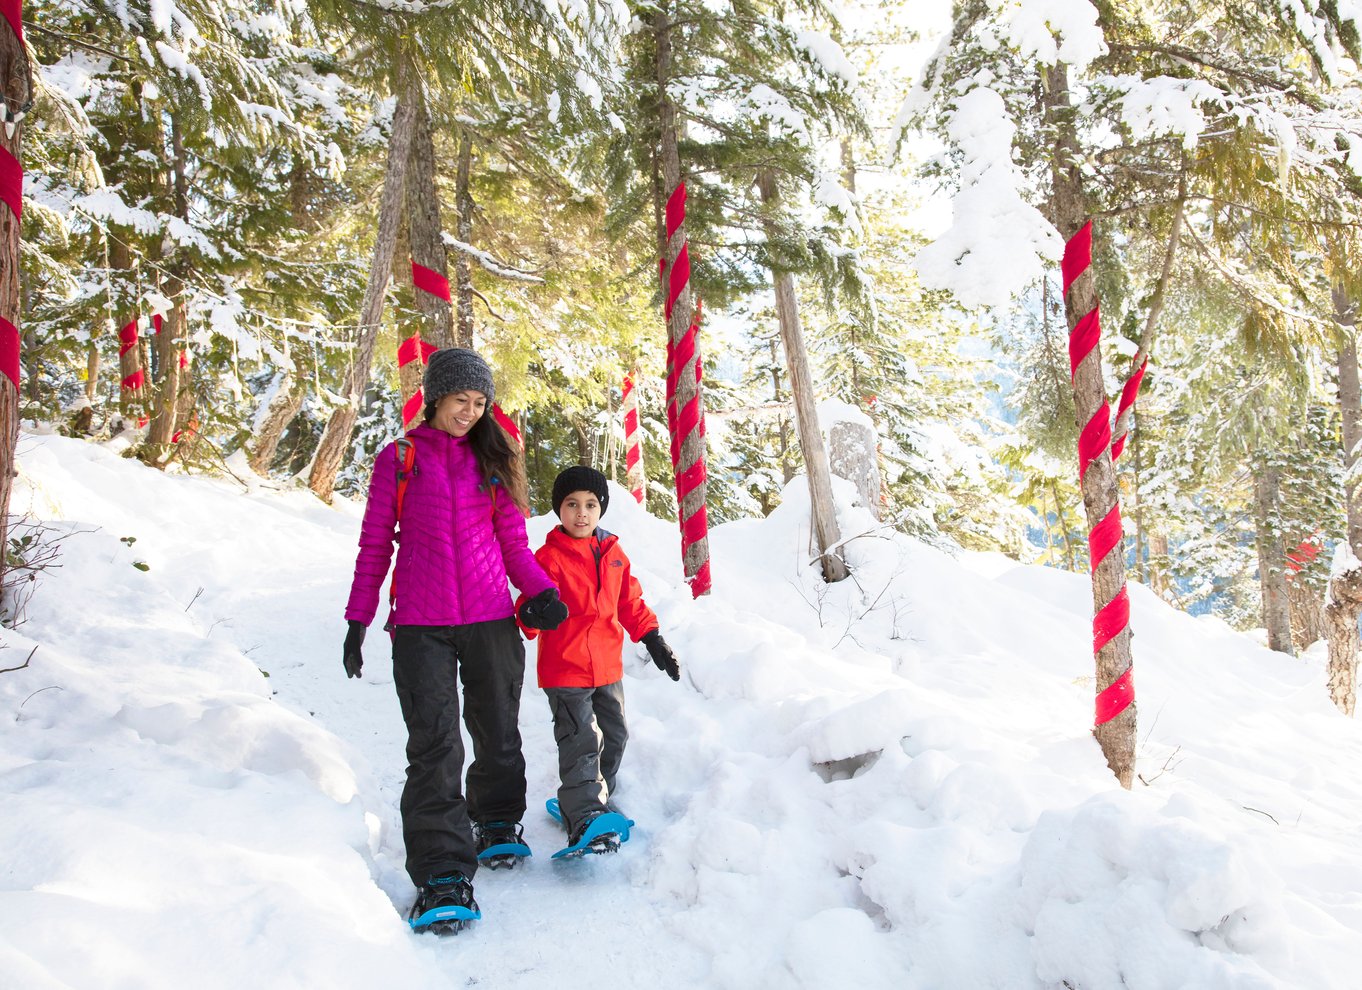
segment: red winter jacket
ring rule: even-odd
[[[422,423],[408,433],[415,447],[414,469],[405,490],[400,535],[396,534],[397,445],[385,446],[376,459],[359,540],[359,550],[345,618],[368,624],[374,619],[396,538],[398,545],[395,573],[397,597],[394,622],[399,625],[456,625],[507,618],[514,613],[506,578],[531,597],[553,585],[529,551],[524,517],[512,498],[498,484],[485,488],[470,442]]]
[[[539,687],[597,687],[619,681],[623,674],[621,657],[625,630],[635,643],[659,625],[656,616],[643,601],[640,584],[631,574],[629,560],[620,547],[618,537],[598,528],[592,538],[576,539],[557,526],[534,556],[557,586],[570,615],[556,630],[536,630],[521,626],[528,638],[540,637],[537,666]],[[517,603],[517,609],[532,594],[527,591]]]

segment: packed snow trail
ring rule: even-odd
[[[483,919],[453,939],[411,935],[402,917],[413,893],[403,871],[396,807],[406,761],[387,641],[376,622],[366,642],[364,680],[346,680],[339,657],[360,506],[322,507],[308,493],[159,474],[102,447],[49,436],[23,436],[15,506],[66,530],[61,568],[46,573],[19,629],[3,631],[2,668],[40,643],[30,667],[1,677],[0,750],[0,986],[259,986],[732,987],[1233,987],[1348,987],[1362,939],[1359,729],[1328,706],[1320,660],[1274,656],[1218,623],[1179,615],[1134,588],[1144,784],[1127,794],[1115,786],[1088,732],[1092,693],[1084,578],[971,554],[959,561],[883,531],[847,503],[840,514],[856,579],[828,588],[806,563],[807,507],[798,482],[773,517],[714,529],[715,594],[692,602],[680,578],[675,524],[647,517],[620,489],[603,524],[619,534],[684,671],[677,685],[626,646],[626,694],[631,734],[617,797],[637,826],[618,854],[559,864],[548,858],[564,839],[542,807],[557,785],[548,704],[533,683],[533,647],[521,714],[530,785],[524,832],[536,855],[514,871],[480,870],[475,882]],[[552,521],[536,516],[529,528],[536,547]]]

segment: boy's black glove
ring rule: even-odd
[[[348,621],[349,628],[343,645],[343,664],[348,678],[362,678],[362,668],[363,664],[361,648],[366,632],[366,627],[363,623],[353,620]]]
[[[569,615],[566,605],[560,600],[558,588],[549,588],[524,602],[520,607],[518,615],[521,622],[525,627],[542,630],[555,630]]]
[[[650,655],[654,664],[663,671],[674,681],[679,681],[680,675],[679,663],[674,653],[662,637],[658,629],[653,629],[642,637],[641,641]]]

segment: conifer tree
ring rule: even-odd
[[[6,205],[0,208],[0,353],[4,353],[5,374],[0,374],[0,559],[0,576],[4,571],[8,555],[8,536],[7,523],[19,418],[18,369],[20,312],[21,304],[19,278],[20,246],[20,213],[15,210],[20,193],[17,188],[6,193]],[[13,180],[20,160],[23,116],[30,109],[33,96],[33,79],[22,37],[20,23],[0,23],[0,95],[3,99],[3,126],[0,131],[0,155],[6,162],[5,175]],[[17,16],[23,7],[20,3],[8,8]]]
[[[624,191],[617,199],[621,228],[651,214],[658,255],[670,272],[683,237],[692,245],[691,281],[672,311],[668,337],[675,342],[688,330],[696,296],[712,310],[758,285],[744,259],[758,260],[771,274],[781,303],[777,310],[789,348],[790,374],[799,376],[795,401],[805,403],[799,432],[814,498],[814,519],[819,552],[829,579],[846,574],[835,553],[824,553],[838,541],[821,435],[812,412],[812,377],[798,366],[803,333],[798,331],[794,276],[805,272],[831,285],[856,288],[860,284],[853,257],[837,245],[834,220],[819,229],[799,221],[803,199],[821,176],[813,145],[826,126],[860,127],[850,94],[849,66],[832,40],[812,29],[828,14],[818,2],[787,7],[751,0],[718,5],[686,1],[635,8],[650,30],[630,37],[630,86],[639,99],[622,109],[636,172],[618,180]],[[663,224],[666,202],[684,181],[686,188],[686,226],[668,241]],[[693,400],[693,371],[677,368],[679,407]],[[700,457],[698,435],[683,441],[680,462],[688,466]],[[687,517],[703,503],[703,489],[695,490],[681,513]],[[695,546],[686,573],[698,569],[703,548]]]
[[[598,60],[597,45],[614,27],[595,7],[579,10],[570,22],[556,4],[499,0],[465,0],[454,4],[417,2],[396,10],[335,0],[319,7],[321,17],[365,40],[364,63],[375,73],[374,83],[396,96],[396,112],[373,261],[360,320],[361,331],[353,362],[347,371],[340,405],[332,412],[310,472],[309,487],[322,499],[329,499],[357,417],[356,405],[369,379],[404,196],[411,139],[424,100],[423,86],[435,85],[510,94],[519,85],[544,94],[553,86],[574,95],[577,76],[567,73],[566,63],[548,56],[549,51],[570,55],[577,74],[593,68]],[[429,206],[433,184],[423,182],[418,200]],[[429,223],[425,224],[422,250],[439,251],[431,240]]]

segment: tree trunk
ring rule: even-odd
[[[1043,89],[1047,122],[1053,129],[1051,220],[1066,242],[1078,233],[1087,220],[1087,199],[1080,166],[1081,158],[1073,122],[1066,66],[1061,63],[1044,70]],[[1129,789],[1134,777],[1137,716],[1133,700],[1121,713],[1094,728],[1094,732],[1110,767],[1123,786]],[[1096,528],[1118,505],[1118,489],[1115,469],[1108,449],[1101,452],[1081,474],[1080,484],[1089,532]],[[1100,347],[1094,347],[1074,372],[1072,383],[1077,426],[1080,431],[1107,406]],[[1092,561],[1092,602],[1095,615],[1125,591],[1124,543],[1120,541],[1101,561]],[[1096,691],[1099,695],[1132,668],[1131,632],[1129,622],[1096,652]],[[1076,279],[1064,298],[1069,331],[1099,304],[1091,266]]]
[[[656,42],[658,119],[660,129],[661,201],[654,205],[659,214],[668,197],[681,185],[682,175],[678,144],[678,124],[675,106],[668,93],[672,70],[671,25],[666,4],[657,10],[654,20]],[[683,366],[674,368],[676,407],[684,410],[694,399],[703,424],[703,396],[699,382],[698,366],[700,356],[698,346],[693,358]],[[668,337],[673,345],[679,345],[689,330],[694,309],[689,280],[676,299],[667,323]],[[683,567],[686,580],[689,584],[710,561],[708,534],[687,544],[683,552]],[[696,428],[680,439],[678,473],[699,464],[704,460],[705,444],[701,431]],[[707,481],[701,480],[678,504],[679,519],[683,522],[707,510]],[[683,221],[666,241],[664,258],[667,272],[671,272],[686,238],[686,226]]]
[[[472,244],[473,213],[475,205],[471,192],[472,133],[462,128],[459,135],[458,159],[456,171],[456,238],[464,244]],[[475,323],[473,307],[474,292],[471,271],[471,260],[465,251],[457,251],[455,259],[457,314],[456,337],[458,346],[473,349]]]
[[[592,445],[587,423],[575,417],[571,417],[570,421],[577,443],[577,464],[582,466],[593,467]]]
[[[1170,582],[1169,539],[1165,532],[1155,531],[1149,534],[1149,577],[1151,590],[1162,599],[1166,599],[1171,586]]]
[[[1338,356],[1338,385],[1342,424],[1345,505],[1346,511],[1347,539],[1354,555],[1362,559],[1362,502],[1359,498],[1358,459],[1362,454],[1362,389],[1359,385],[1359,371],[1356,336],[1356,306],[1340,285],[1333,288],[1334,317],[1340,328],[1341,340]]]
[[[835,582],[846,578],[849,572],[839,550],[830,550],[840,541],[828,457],[817,415],[815,396],[799,315],[793,274],[772,268],[776,310],[787,361],[787,369],[795,409],[796,427],[811,498],[811,523],[826,582]],[[778,236],[770,212],[777,208],[779,198],[774,173],[768,169],[758,176],[758,189],[768,212],[764,221],[768,244],[774,244]]]
[[[1354,715],[1356,695],[1356,677],[1359,640],[1358,618],[1362,611],[1362,566],[1353,566],[1331,577],[1329,599],[1325,612],[1328,634],[1328,684],[1331,698],[1339,709],[1350,717]]]
[[[1356,336],[1356,305],[1341,285],[1335,285],[1332,293],[1336,321],[1339,325],[1342,338],[1338,358],[1338,385],[1342,424],[1344,483],[1347,541],[1354,557],[1362,557],[1362,501],[1359,496],[1358,461],[1362,453],[1362,390],[1360,386]],[[1362,570],[1351,568],[1331,578],[1325,611],[1330,695],[1336,705],[1348,716],[1354,715],[1359,642],[1358,617],[1362,610]]]
[[[360,329],[351,364],[342,387],[345,403],[333,412],[320,438],[309,476],[309,487],[320,499],[331,501],[335,479],[349,444],[357,416],[357,406],[368,383],[400,223],[406,170],[410,152],[415,108],[407,100],[399,99],[394,115],[384,181],[374,253],[359,320]],[[405,62],[399,72],[410,73],[415,69]]]
[[[779,455],[783,484],[787,486],[794,476],[795,472],[789,456],[789,419],[783,415],[778,414],[778,433]],[[780,365],[776,341],[773,337],[769,342],[771,365],[771,374],[773,382],[773,399],[778,404],[783,402],[779,365]]]
[[[1285,548],[1278,520],[1278,505],[1280,493],[1280,468],[1264,455],[1254,456],[1252,470],[1254,486],[1256,540],[1262,602],[1262,615],[1270,649],[1293,655],[1287,585],[1285,574]]]
[[[435,272],[447,282],[448,276],[446,248],[442,238],[439,193],[435,178],[434,144],[429,115],[419,78],[412,72],[404,99],[411,101],[414,111],[405,194],[411,261]],[[417,288],[414,294],[416,307],[424,316],[422,336],[441,348],[455,346],[451,301]]]
[[[97,398],[101,361],[99,349],[97,342],[98,328],[92,332],[92,340],[87,349],[87,360],[85,394],[87,401],[93,404]],[[101,317],[96,323],[96,327],[100,327],[105,323]]]
[[[13,348],[13,367],[7,370],[18,376],[18,353],[22,303],[19,273],[21,237],[20,218],[7,207],[0,207],[0,318],[8,322],[11,327],[0,327],[0,333],[6,336],[0,343],[6,349]],[[3,577],[8,543],[7,526],[19,422],[19,385],[6,374],[0,374],[0,577]],[[0,80],[3,84],[3,98],[8,107],[18,109],[32,96],[25,52],[21,39],[5,25],[0,25]],[[23,128],[19,123],[11,136],[5,127],[0,127],[0,147],[17,162],[21,160],[21,143]],[[20,4],[15,4],[17,15]]]
[[[1179,197],[1170,232],[1160,276],[1154,290],[1137,350],[1131,361],[1130,374],[1135,374],[1151,354],[1159,319],[1165,305],[1167,289],[1171,280],[1185,216],[1186,182],[1185,168],[1179,179]],[[1119,438],[1127,429],[1133,428],[1134,404],[1122,414],[1113,427],[1113,435]]]
[[[149,459],[152,464],[164,464],[169,457],[172,438],[181,425],[180,415],[184,407],[182,395],[189,376],[181,366],[181,354],[187,340],[187,314],[184,293],[185,264],[178,248],[165,265],[168,275],[161,290],[173,303],[154,342],[159,373],[153,392],[151,416],[147,439]],[[170,115],[172,176],[170,191],[176,217],[189,223],[187,163],[178,114],[173,111]]]
[[[632,385],[627,394],[622,396],[621,415],[626,426],[625,445],[625,485],[632,492],[638,493],[640,504],[646,505],[647,483],[643,445],[643,438],[638,399],[638,390],[642,374],[642,368],[636,364],[631,370],[629,379]],[[635,452],[636,456],[631,462],[631,452]],[[629,430],[629,423],[633,423],[633,431]]]
[[[127,293],[121,292],[116,295],[117,303],[112,303],[118,324],[114,331],[119,333],[130,322],[137,321],[137,339],[128,346],[120,339],[119,374],[120,411],[127,421],[136,424],[146,413],[145,401],[149,390],[143,356],[141,318],[137,310],[140,300],[135,300],[132,306],[124,306],[121,313],[117,304],[125,301]],[[124,238],[110,238],[108,253],[109,265],[113,272],[124,273],[132,268],[131,254]],[[122,384],[135,379],[141,372],[141,384],[131,388]]]
[[[1131,498],[1133,505],[1132,515],[1134,523],[1133,545],[1136,574],[1141,583],[1148,585],[1148,573],[1146,534],[1144,524],[1144,508],[1140,485],[1143,447],[1138,426],[1138,418],[1132,408],[1130,412],[1130,427],[1132,434],[1132,441],[1129,446],[1130,450],[1132,479]]]
[[[1293,646],[1297,652],[1303,651],[1328,634],[1325,612],[1326,604],[1321,594],[1299,573],[1287,579],[1287,595]]]
[[[1061,498],[1057,480],[1053,476],[1050,480],[1051,494],[1055,502],[1057,519],[1064,547],[1066,569],[1071,573],[1076,573],[1077,567],[1073,546],[1063,502]]]
[[[150,404],[150,422],[146,441],[150,463],[164,464],[169,454],[171,439],[177,428],[182,380],[179,357],[185,333],[184,284],[177,275],[171,274],[163,281],[162,290],[174,303],[162,322],[161,331],[151,339],[159,374]]]

